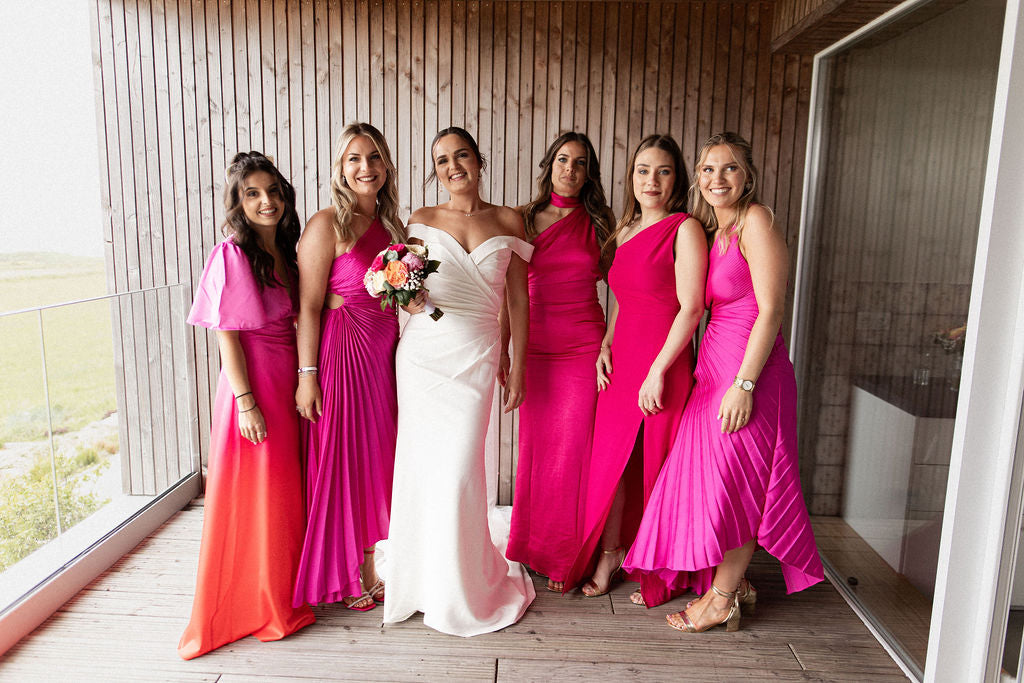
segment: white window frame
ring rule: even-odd
[[[924,681],[997,681],[1016,547],[1024,467],[1013,468],[1024,393],[1024,137],[1024,6],[1020,0],[1007,0],[968,320],[968,333],[953,440]],[[908,0],[815,56],[794,303],[794,316],[791,336],[798,377],[804,372],[808,314],[815,233],[816,190],[822,161],[827,78],[831,58],[872,31],[926,4],[927,0]],[[964,36],[965,40],[988,40],[990,36]]]

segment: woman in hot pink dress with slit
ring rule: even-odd
[[[530,316],[525,382],[530,391],[519,409],[519,452],[507,558],[524,563],[548,579],[547,590],[561,592],[580,537],[577,518],[585,462],[589,456],[597,393],[593,372],[605,330],[604,314],[598,300],[596,282],[603,276],[600,246],[610,234],[613,221],[601,183],[599,163],[590,140],[579,132],[565,132],[552,143],[541,162],[537,198],[522,208],[526,235],[535,248],[528,269]],[[503,345],[503,361],[507,361],[507,345]]]
[[[384,600],[384,584],[377,575],[374,557],[375,544],[388,535],[395,452],[397,408],[394,361],[398,335],[397,313],[369,295],[362,280],[374,257],[391,243],[404,241],[404,229],[397,215],[398,200],[394,168],[386,141],[376,128],[363,122],[348,125],[339,137],[331,180],[332,207],[317,212],[310,220],[298,245],[301,308],[298,323],[299,385],[295,396],[296,408],[304,419],[307,525],[293,604],[339,602],[356,611],[367,611]]]
[[[228,170],[225,194],[227,238],[213,249],[199,282],[188,322],[216,330],[222,366],[211,418],[211,433],[202,538],[191,619],[178,644],[178,655],[187,660],[249,635],[264,641],[278,640],[316,620],[307,604],[292,605],[292,591],[303,537],[298,421],[291,399],[297,383],[293,293],[296,280],[295,246],[300,226],[294,207],[295,191],[265,155],[252,152],[236,154]]]
[[[653,135],[643,139],[631,158],[626,179],[625,210],[612,237],[617,247],[608,280],[615,299],[610,308],[608,326],[597,363],[598,399],[592,447],[582,508],[583,534],[565,585],[571,588],[587,571],[596,552],[596,565],[591,579],[581,588],[586,596],[599,596],[609,591],[634,537],[643,509],[673,439],[692,384],[692,336],[703,312],[703,299],[707,253],[702,226],[685,212],[687,174],[677,143],[669,136]],[[642,595],[651,605],[668,599],[668,589],[656,576],[637,572],[630,577],[640,581]]]
[[[823,571],[801,491],[797,453],[795,376],[780,332],[788,274],[787,246],[768,209],[757,203],[757,176],[749,143],[732,132],[712,136],[700,150],[691,191],[694,213],[706,223],[711,245],[706,301],[711,313],[698,356],[696,383],[674,443],[652,495],[625,567],[653,573],[673,590],[692,589],[705,594],[682,611],[667,617],[672,628],[695,633],[724,623],[729,631],[739,629],[740,608],[755,605],[756,591],[743,576],[757,543],[780,560],[788,592],[800,591],[822,580]]]

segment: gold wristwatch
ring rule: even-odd
[[[747,379],[743,379],[738,376],[734,378],[733,386],[744,391],[748,392],[752,392],[755,386],[755,382]]]

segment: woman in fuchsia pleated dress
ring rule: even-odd
[[[202,535],[194,601],[190,621],[178,644],[178,655],[188,660],[251,634],[262,641],[277,640],[315,621],[308,604],[292,605],[292,592],[303,536],[298,420],[291,400],[296,386],[295,308],[293,295],[296,279],[295,250],[300,224],[294,208],[294,190],[265,155],[252,152],[236,154],[229,167],[225,193],[227,238],[212,250],[200,279],[188,322],[216,330],[222,366],[211,418],[211,432]]]
[[[362,279],[375,256],[390,244],[404,240],[404,227],[397,216],[398,198],[389,147],[380,132],[370,124],[358,123],[347,126],[339,138],[331,179],[332,207],[317,212],[310,220],[298,245],[300,311],[298,323],[299,385],[294,400],[304,426],[307,526],[293,604],[342,602],[351,609],[365,612],[384,600],[384,584],[377,575],[374,557],[375,544],[388,535],[395,452],[397,408],[394,362],[398,333],[396,310],[381,308],[379,300],[369,296]]]
[[[522,208],[526,235],[535,248],[528,269],[530,312],[525,382],[530,391],[519,409],[519,451],[507,558],[524,563],[548,579],[547,589],[560,592],[580,539],[578,513],[584,467],[589,457],[597,394],[594,371],[605,329],[604,313],[598,300],[596,283],[603,275],[600,246],[610,234],[613,222],[601,182],[598,159],[589,139],[581,133],[565,132],[553,142],[542,159],[537,198]]]
[[[706,226],[711,246],[706,298],[711,315],[699,351],[694,386],[676,438],[651,496],[634,544],[626,560],[625,567],[652,573],[673,590],[691,589],[705,594],[681,612],[667,616],[672,628],[696,633],[724,623],[729,631],[739,629],[740,608],[755,605],[756,591],[743,576],[757,544],[780,560],[788,592],[799,591],[823,580],[823,571],[801,490],[797,454],[796,381],[780,332],[788,274],[787,247],[769,209],[757,203],[757,176],[749,143],[732,132],[711,137],[700,150],[690,194],[694,212]]]

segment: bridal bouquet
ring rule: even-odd
[[[440,261],[429,259],[427,247],[419,245],[397,243],[389,246],[375,257],[364,277],[364,284],[370,295],[382,299],[381,306],[382,310],[389,306],[407,305],[423,287],[424,279],[440,267]],[[435,322],[443,315],[443,311],[435,307],[428,298],[425,311]]]

